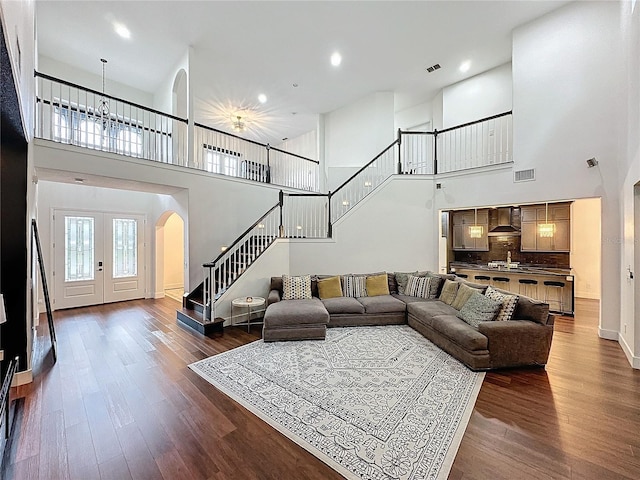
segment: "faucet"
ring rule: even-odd
[[[507,254],[507,261],[506,259],[507,264],[507,268],[509,268],[509,264],[511,263],[511,251],[508,251]]]

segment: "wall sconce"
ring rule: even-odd
[[[345,201],[342,201],[342,205],[345,206],[349,206],[350,204],[351,203],[347,200],[343,200]]]
[[[264,229],[265,227],[265,225],[261,223],[260,222],[257,226],[258,229]]]
[[[473,210],[475,210],[475,218],[474,225],[470,226],[468,230],[470,238],[482,238],[483,232],[483,227],[479,225],[477,225],[477,208]]]
[[[300,225],[297,225],[296,228],[299,232],[301,230],[304,228]]]
[[[370,181],[365,181],[364,183],[364,187],[370,187],[372,186],[372,182]]]
[[[538,233],[540,237],[546,238],[550,238],[554,236],[555,231],[555,227],[556,227],[554,223],[548,223],[548,202],[545,205],[546,208],[545,213],[545,224],[538,224]]]
[[[221,252],[225,252],[228,248],[228,246],[221,246]]]

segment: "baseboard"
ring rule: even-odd
[[[155,292],[153,298],[156,299],[164,298],[165,296],[164,290],[160,292]]]
[[[640,369],[640,357],[633,355],[633,351],[629,346],[625,339],[622,335],[619,335],[619,343],[629,362],[633,369]]]
[[[12,386],[14,387],[27,384],[33,382],[33,373],[31,369],[29,369],[24,371],[16,372],[13,379]]]
[[[164,287],[165,290],[172,289],[176,289],[183,288],[183,283],[177,283],[173,284],[165,284]]]
[[[601,338],[606,339],[608,340],[619,341],[619,333],[618,331],[608,330],[600,328],[598,330],[598,336]]]

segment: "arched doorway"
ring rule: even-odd
[[[168,211],[161,215],[156,225],[156,298],[168,296],[180,301],[184,292],[184,257],[185,253],[184,246],[184,221],[176,212]]]
[[[187,75],[185,69],[181,69],[177,72],[172,89],[172,114],[181,118],[187,118],[188,114],[188,88]]]

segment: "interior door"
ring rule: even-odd
[[[54,286],[54,299],[53,304],[55,309],[100,304],[104,302],[103,274],[103,240],[104,236],[102,214],[91,212],[58,211],[54,213],[54,240],[53,244],[54,258],[53,282]]]
[[[145,254],[144,231],[144,215],[119,214],[57,210],[54,213],[54,305],[55,309],[78,307],[140,298],[144,298],[145,291],[144,258]]]

